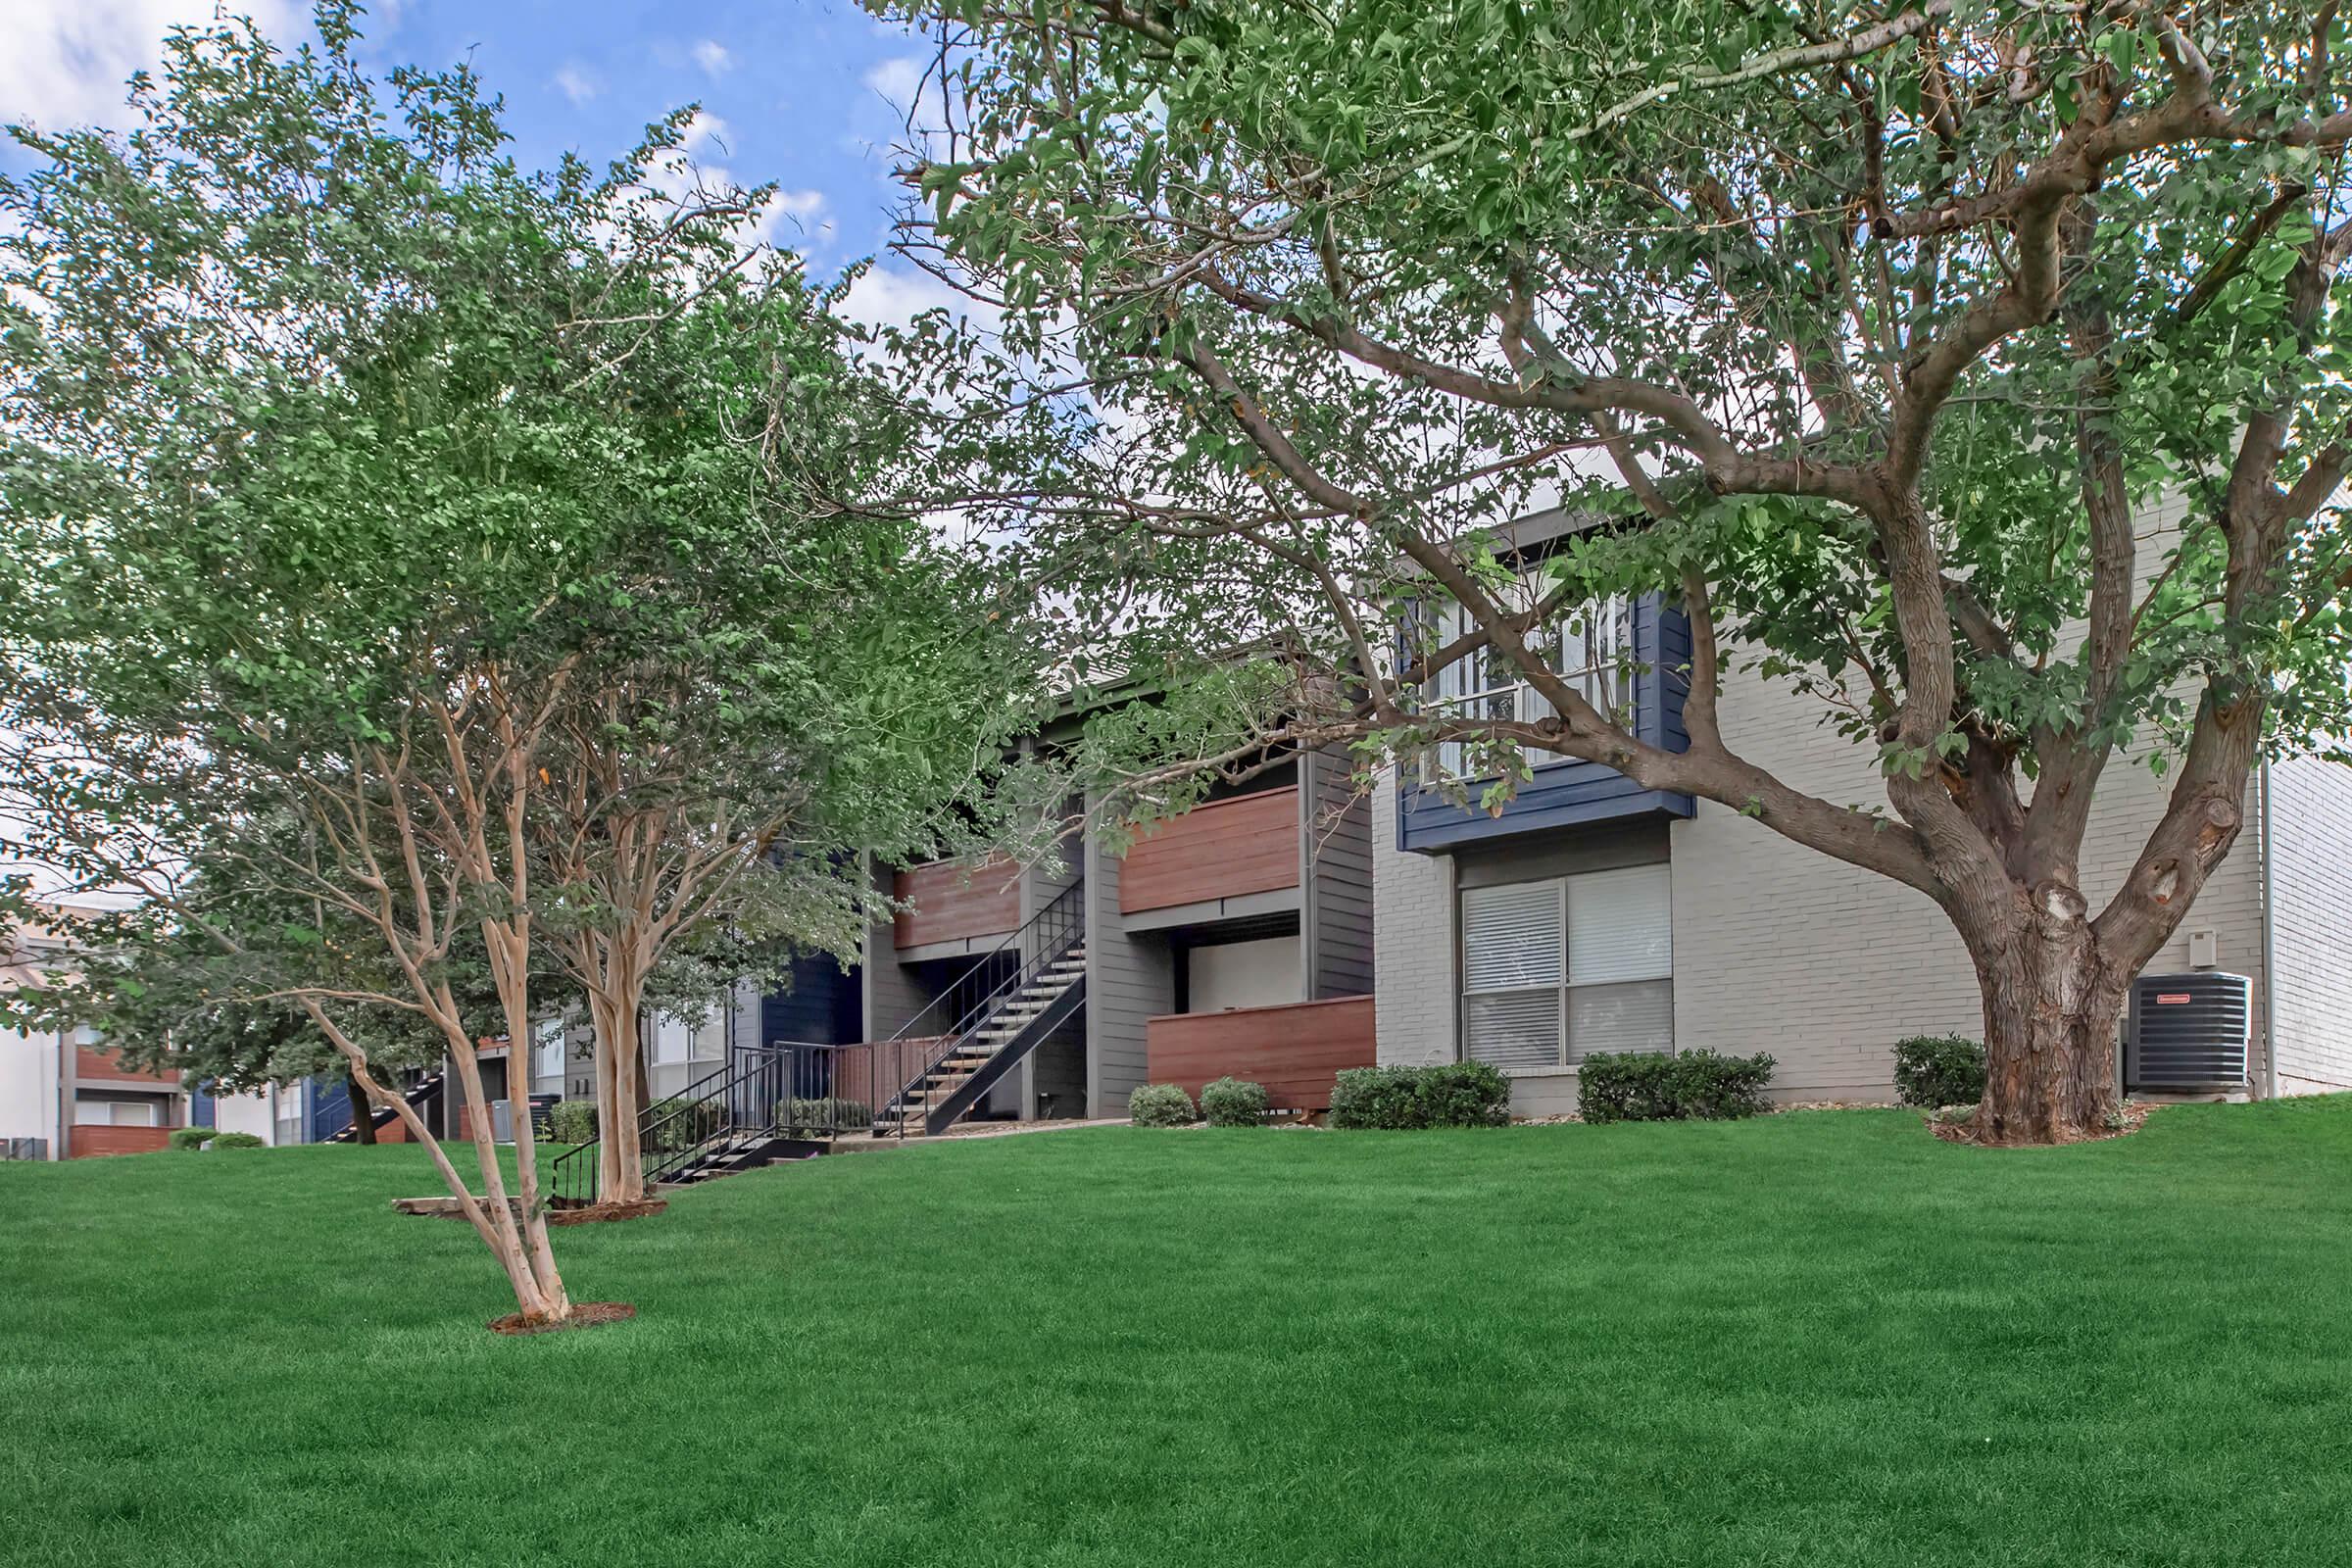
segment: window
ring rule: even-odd
[[[698,1019],[657,1017],[654,1022],[652,1060],[658,1064],[672,1064],[688,1061],[713,1061],[725,1058],[726,1017],[724,1008],[714,1008]]]
[[[275,1098],[274,1121],[275,1131],[274,1143],[281,1147],[304,1143],[304,1084],[298,1082],[278,1087],[274,1092]]]
[[[1529,646],[1545,658],[1571,687],[1605,713],[1617,713],[1630,698],[1628,679],[1635,648],[1632,603],[1623,596],[1580,606],[1529,634]],[[1463,659],[1439,671],[1424,693],[1429,710],[1503,721],[1536,722],[1557,711],[1509,660],[1490,649]],[[1469,745],[1461,742],[1442,742],[1428,764],[1445,777],[1464,781],[1474,765]],[[1439,616],[1433,647],[1442,647],[1475,628],[1475,620],[1460,604],[1446,603]],[[1522,577],[1518,594],[1504,596],[1505,608],[1532,609],[1548,587],[1539,572]],[[1536,754],[1537,764],[1565,760],[1544,754]]]
[[[1571,1065],[1593,1052],[1672,1052],[1671,870],[1663,863],[1543,881],[1463,890],[1461,897],[1462,1048],[1464,1056],[1505,1068]]]
[[[149,1098],[112,1100],[77,1095],[74,1105],[74,1123],[81,1126],[113,1126],[155,1127],[164,1125],[161,1102]]]
[[[535,1076],[542,1078],[561,1078],[564,1068],[565,1029],[562,1019],[547,1019],[540,1022],[537,1028]]]

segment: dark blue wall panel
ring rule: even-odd
[[[1695,805],[1689,795],[1644,789],[1616,770],[1592,762],[1556,761],[1535,767],[1534,775],[1495,815],[1446,801],[1435,792],[1399,783],[1398,849],[1427,853],[1518,835],[1652,816],[1690,817]],[[1634,726],[1637,738],[1669,751],[1685,751],[1690,740],[1682,717],[1691,641],[1687,617],[1653,593],[1635,605]]]
[[[784,987],[761,998],[760,1044],[793,1043],[849,1044],[862,1040],[859,974],[855,966],[845,973],[832,957],[818,956],[796,958]]]

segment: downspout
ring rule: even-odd
[[[2275,864],[2273,838],[2274,800],[2270,760],[2265,757],[2260,765],[2261,825],[2259,844],[2262,875],[2263,948],[2263,1007],[2265,1046],[2265,1100],[2278,1097],[2278,1025],[2277,1019]]]

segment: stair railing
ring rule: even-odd
[[[871,1132],[873,1114],[865,1098],[880,1081],[874,1046],[779,1043],[766,1046],[731,1046],[725,1062],[689,1083],[682,1091],[643,1107],[638,1116],[639,1143],[647,1184],[676,1180],[747,1140],[774,1135],[817,1142],[847,1132]],[[564,1206],[593,1202],[599,1195],[601,1135],[557,1155],[549,1165],[548,1192]]]
[[[957,1053],[968,1039],[986,1029],[1028,987],[1083,941],[1085,930],[1084,878],[1067,886],[996,949],[958,976],[956,983],[882,1043],[887,1045],[927,1044],[918,1067],[885,1105],[878,1105],[875,1132],[904,1137],[905,1107],[948,1057]]]

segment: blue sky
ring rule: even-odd
[[[367,23],[369,55],[382,63],[438,67],[468,58],[491,88],[505,96],[520,161],[542,167],[569,149],[600,163],[631,146],[645,123],[684,104],[700,103],[708,114],[693,150],[698,161],[749,184],[777,180],[785,191],[770,238],[807,254],[820,276],[885,247],[895,196],[890,148],[903,137],[901,111],[920,72],[921,42],[878,22],[846,0],[380,0]],[[172,22],[209,20],[215,0],[6,0],[13,39],[0,56],[0,120],[59,123],[121,121],[121,83],[129,71],[154,63],[161,37]],[[871,315],[901,317],[939,286],[884,257],[885,275],[863,290]],[[307,0],[228,0],[228,9],[252,14],[275,36],[293,38],[309,32]],[[0,163],[21,164],[13,149],[0,149]]]

